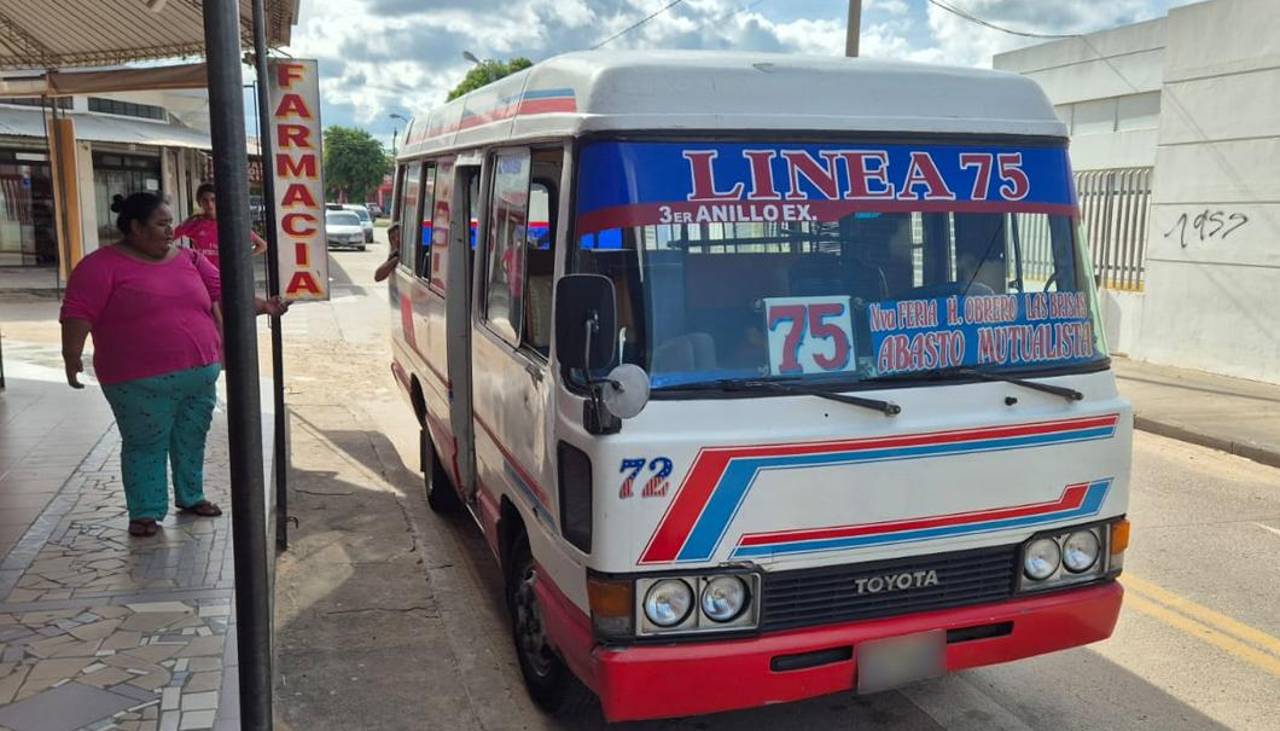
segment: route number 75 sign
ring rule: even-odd
[[[853,336],[849,296],[803,297],[765,298],[764,305],[771,375],[795,375],[856,370],[856,362],[853,356]]]

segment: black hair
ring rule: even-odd
[[[116,225],[122,234],[127,235],[131,233],[131,225],[133,221],[146,222],[157,209],[166,203],[160,195],[147,192],[132,193],[127,197],[118,194],[114,196],[110,209],[117,214]]]
[[[215,188],[213,183],[206,182],[197,187],[196,194],[196,198],[197,200],[202,197],[207,193],[211,194],[215,192]]]

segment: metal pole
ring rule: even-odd
[[[393,158],[397,156],[397,147],[396,143],[398,134],[398,127],[393,128]]]
[[[248,202],[247,156],[240,56],[240,21],[238,0],[207,0],[202,4],[203,12],[218,215],[217,219],[221,265],[230,465],[241,723],[243,729],[268,730],[272,728],[271,624],[266,537],[254,278],[248,236],[251,225]]]
[[[254,51],[257,80],[255,86],[258,110],[260,156],[266,241],[267,241],[268,291],[271,296],[278,296],[281,292],[279,261],[273,143],[270,133],[271,112],[270,108],[265,15],[265,0],[253,0]],[[274,415],[274,460],[276,491],[276,543],[279,550],[288,548],[287,469],[286,419],[283,380],[284,376],[281,318],[274,315],[270,317],[273,383]]]
[[[845,55],[848,57],[857,57],[859,53],[860,25],[862,9],[862,0],[849,0]]]

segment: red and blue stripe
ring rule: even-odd
[[[503,459],[503,473],[507,480],[525,499],[537,517],[549,527],[553,527],[553,521],[548,510],[549,500],[545,489],[520,463],[503,445],[495,430],[484,420],[477,415],[475,421],[485,432]]]
[[[500,98],[488,107],[474,110],[463,108],[460,118],[451,123],[441,123],[423,128],[421,133],[411,132],[406,144],[415,145],[435,137],[521,116],[528,116],[557,113],[573,113],[577,111],[575,91],[571,88],[527,89],[519,94]]]
[[[641,555],[639,564],[709,561],[713,557],[761,471],[929,458],[974,453],[1003,451],[1112,438],[1116,432],[1119,414],[1025,424],[810,443],[701,449]],[[1044,520],[1058,520],[1071,510],[1080,510],[1105,497],[1106,485],[1090,493],[1084,490],[1085,502],[1075,508],[1063,508],[1059,517]],[[861,536],[825,536],[822,540],[850,540]],[[990,517],[990,521],[1013,520],[1035,516]],[[917,540],[945,537],[946,533],[918,535]],[[915,526],[902,531],[942,528],[947,526]],[[966,514],[976,524],[989,519]]]
[[[843,550],[882,545],[914,542],[1035,526],[1063,521],[1087,518],[1098,514],[1113,481],[1109,478],[1093,482],[1068,485],[1058,499],[1048,502],[970,512],[886,522],[771,533],[746,534],[742,537],[732,554],[732,558],[756,558],[779,555]]]

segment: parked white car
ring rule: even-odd
[[[364,242],[369,243],[373,241],[373,220],[368,210],[363,205],[349,204],[327,203],[326,209],[332,211],[348,211],[353,213],[359,218],[364,236]]]
[[[355,212],[344,210],[326,210],[326,235],[328,248],[355,248],[362,251],[366,249],[366,239],[364,229],[358,216]]]

